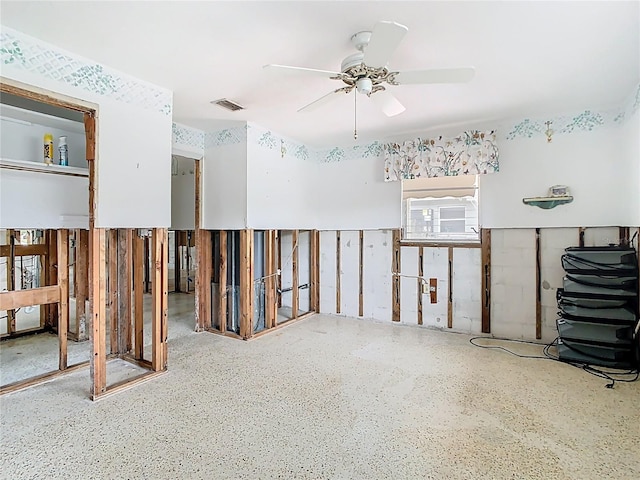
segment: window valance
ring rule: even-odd
[[[453,138],[446,138],[441,136],[432,138],[418,138],[406,141],[401,144],[392,142],[383,144],[385,164],[385,181],[394,181],[424,177],[435,177],[483,174],[497,172],[499,168],[499,155],[496,140],[496,131],[483,132],[475,130],[468,130]]]

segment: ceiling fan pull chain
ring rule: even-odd
[[[354,89],[354,140],[357,140],[357,93],[357,89]]]

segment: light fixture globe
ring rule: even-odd
[[[361,78],[356,81],[356,86],[358,93],[363,94],[369,95],[372,91],[373,86],[371,78],[365,77]]]

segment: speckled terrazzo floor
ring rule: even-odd
[[[616,389],[604,389],[605,382],[569,366],[546,360],[527,360],[469,345],[467,336],[412,327],[317,315],[248,343],[205,333],[187,333],[170,341],[170,371],[163,376],[96,403],[87,400],[88,373],[80,371],[41,386],[1,397],[2,433],[0,476],[9,479],[258,479],[281,478],[336,479],[535,479],[636,479],[640,470],[640,383],[616,385]],[[517,344],[513,348],[524,353],[536,353],[540,348]]]

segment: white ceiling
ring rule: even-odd
[[[408,109],[398,117],[386,118],[365,96],[358,96],[358,128],[361,141],[446,125],[475,123],[493,119],[573,112],[620,105],[640,79],[640,2],[402,2],[398,1],[250,2],[1,2],[1,23],[174,91],[174,121],[209,131],[230,120],[251,121],[313,146],[348,144],[352,139],[354,110],[352,94],[309,113],[296,113],[297,109],[341,85],[335,80],[269,72],[262,65],[276,63],[339,71],[341,59],[355,52],[349,41],[353,32],[370,29],[378,20],[392,20],[406,25],[410,29],[388,65],[393,70],[475,66],[477,75],[470,83],[453,85],[409,85],[389,88]],[[246,107],[244,111],[231,113],[208,103],[224,96]]]

